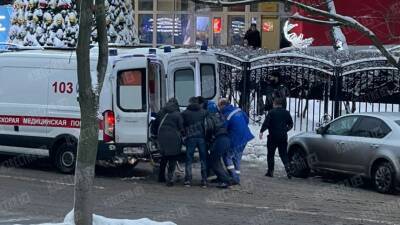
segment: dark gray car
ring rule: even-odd
[[[375,188],[378,192],[385,193],[392,193],[400,184],[400,113],[361,113],[343,116],[338,118],[324,126],[318,128],[316,132],[311,132],[303,133],[293,136],[289,141],[289,157],[292,163],[293,175],[297,177],[307,177],[311,170],[321,170],[351,174],[358,175],[372,180]]]

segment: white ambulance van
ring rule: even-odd
[[[183,107],[187,104],[188,98],[192,96],[202,96],[209,100],[218,98],[218,80],[216,60],[214,54],[202,51],[178,49],[169,50],[142,48],[136,49],[112,49],[107,71],[100,97],[99,120],[100,127],[98,152],[97,157],[98,162],[121,164],[129,163],[134,165],[141,160],[152,159],[157,150],[149,148],[149,126],[151,113],[158,112],[169,98],[176,97]],[[75,167],[76,151],[80,128],[80,115],[75,52],[62,50],[22,50],[0,52],[0,154],[20,154],[49,156],[59,170],[64,173],[72,173]],[[93,48],[91,55],[91,72],[95,74],[97,54],[97,49]]]

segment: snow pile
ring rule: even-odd
[[[258,136],[261,128],[261,126],[256,124],[250,124],[249,126],[252,133],[255,137],[251,142],[249,142],[243,154],[243,158],[241,158],[245,161],[254,162],[267,162],[267,137],[268,133],[267,131],[265,132],[262,140],[260,140]],[[293,131],[293,130],[288,133],[289,138],[294,135],[300,132],[298,131]],[[280,157],[278,155],[278,151],[276,151],[276,157]]]
[[[136,220],[120,219],[112,219],[97,215],[93,214],[93,225],[176,225],[175,223],[171,222],[156,222],[146,218]],[[65,218],[63,223],[52,223],[38,224],[41,225],[74,225],[74,215],[72,210]]]

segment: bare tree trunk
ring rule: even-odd
[[[75,172],[74,220],[76,225],[92,225],[93,208],[92,189],[94,178],[96,155],[97,155],[98,137],[99,128],[97,114],[99,106],[99,96],[107,67],[108,57],[108,50],[106,29],[104,0],[96,0],[96,19],[99,41],[99,56],[97,70],[98,70],[97,77],[92,77],[90,71],[90,37],[93,18],[93,14],[92,10],[93,2],[89,0],[80,0],[79,34],[76,54],[77,54],[79,94],[79,100],[81,115],[81,129],[78,147],[77,160]],[[95,88],[92,84],[92,79],[97,79],[97,85]]]
[[[337,51],[340,50],[348,51],[348,47],[347,40],[340,26],[332,26],[331,31],[331,35],[334,49]],[[337,14],[335,5],[334,0],[327,0],[326,3],[327,8],[329,13],[336,14],[336,12]],[[335,21],[332,19],[330,19],[330,21]]]
[[[108,62],[108,39],[107,32],[105,4],[105,0],[97,0],[95,1],[96,7],[96,23],[98,39],[99,52],[97,68],[98,76],[98,81],[99,85],[97,90],[100,94],[104,79],[107,68]]]

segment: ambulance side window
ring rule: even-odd
[[[178,101],[180,105],[180,106],[184,106],[188,105],[188,101],[190,97],[195,96],[194,79],[194,71],[191,69],[181,69],[174,72],[174,83],[175,97]]]
[[[200,68],[201,78],[201,89],[202,97],[206,98],[207,99],[212,99],[216,94],[216,83],[215,66],[212,64],[202,64]]]
[[[118,73],[117,84],[117,103],[120,109],[127,112],[143,112],[147,111],[146,90],[146,73],[144,68],[139,70],[130,70],[122,71]]]

